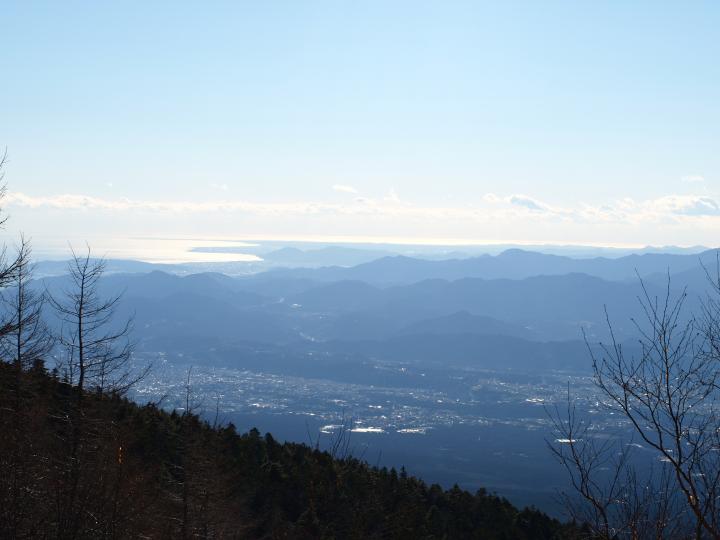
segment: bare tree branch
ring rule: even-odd
[[[73,249],[71,261],[68,266],[70,285],[59,298],[48,293],[48,300],[60,320],[62,328],[59,341],[65,352],[63,363],[69,379],[79,387],[80,395],[89,388],[101,392],[109,391],[122,394],[147,374],[149,366],[139,370],[132,363],[134,344],[130,338],[133,326],[132,318],[118,324],[114,317],[123,293],[103,299],[99,293],[99,283],[105,270],[105,260],[91,258],[91,251],[88,246],[86,252],[80,256]]]

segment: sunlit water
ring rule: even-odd
[[[35,260],[63,260],[69,257],[72,249],[82,252],[89,246],[95,255],[111,259],[128,259],[152,263],[172,264],[214,262],[259,262],[261,258],[251,253],[198,252],[191,249],[199,247],[220,248],[227,247],[236,248],[254,248],[256,244],[230,240],[222,240],[214,238],[162,237],[90,237],[86,239],[76,239],[69,241],[63,238],[41,237],[43,238],[32,238],[34,256]],[[10,245],[14,244],[14,239],[6,239],[6,243]]]

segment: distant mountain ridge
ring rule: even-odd
[[[144,274],[116,274],[105,277],[101,283],[101,293],[111,295],[126,291],[118,310],[128,315],[136,313],[136,331],[138,335],[165,339],[194,337],[202,341],[214,337],[221,343],[247,340],[269,343],[313,341],[386,339],[397,336],[465,334],[482,335],[502,335],[535,341],[579,339],[584,327],[592,340],[606,334],[603,305],[607,305],[619,336],[628,337],[635,331],[629,319],[638,314],[639,282],[609,281],[583,274],[537,276],[519,280],[467,278],[457,280],[431,279],[405,285],[382,287],[359,281],[319,282],[298,278],[264,275],[251,279],[240,279],[214,273],[203,273],[183,277],[155,271]],[[40,286],[57,295],[66,284],[66,276],[43,279]],[[660,294],[663,283],[649,280],[647,286],[651,294]],[[688,298],[688,307],[695,306],[698,294]]]
[[[462,342],[470,350],[494,350],[493,356],[481,355],[474,357],[484,366],[526,365],[523,358],[509,358],[491,344],[506,343],[513,353],[531,359],[533,347],[546,351],[539,343],[582,340],[583,329],[590,341],[606,340],[608,333],[603,306],[607,306],[617,336],[623,341],[633,338],[637,331],[629,318],[639,315],[638,295],[642,292],[633,268],[643,275],[650,295],[660,295],[664,290],[668,266],[673,270],[672,290],[678,294],[689,281],[688,309],[695,309],[707,283],[701,260],[712,270],[717,252],[709,251],[701,255],[639,255],[616,259],[578,259],[514,250],[495,256],[435,261],[394,256],[348,268],[292,269],[266,272],[247,277],[233,277],[211,271],[182,276],[155,270],[144,273],[113,273],[104,277],[99,287],[103,297],[126,292],[118,310],[119,318],[135,314],[135,334],[144,351],[190,351],[209,358],[213,349],[233,349],[246,357],[264,349],[287,358],[310,343],[320,356],[338,343],[356,354],[380,357],[392,351],[392,361],[423,358],[424,350],[412,347],[416,343],[424,343],[428,351],[452,350]],[[55,295],[62,292],[68,277],[43,278],[38,285]],[[587,273],[565,272],[575,268],[629,278],[612,280]],[[572,365],[562,353],[557,363],[547,354],[542,361],[552,365]],[[484,275],[510,274],[502,278],[474,277],[472,273]],[[580,363],[584,355],[572,355]],[[342,355],[335,350],[333,361]],[[559,352],[554,345],[547,350]]]
[[[630,253],[620,248],[599,248],[563,246],[539,246],[535,249],[506,246],[469,246],[464,249],[431,250],[400,248],[402,246],[365,246],[361,248],[338,245],[327,245],[323,247],[300,249],[289,245],[270,251],[249,247],[194,247],[189,250],[194,253],[255,254],[263,259],[256,261],[232,261],[169,263],[154,263],[128,259],[107,259],[107,273],[140,273],[159,270],[180,275],[208,272],[217,272],[235,276],[255,276],[264,273],[286,272],[290,276],[329,281],[343,279],[365,279],[362,270],[344,271],[357,266],[370,265],[365,274],[372,272],[373,267],[395,272],[386,277],[376,276],[373,281],[383,284],[391,284],[435,277],[450,279],[462,277],[508,277],[516,279],[533,275],[577,272],[586,273],[607,279],[625,279],[633,277],[635,267],[643,274],[666,271],[669,266],[672,272],[678,272],[697,264],[699,258],[716,251],[698,246],[687,248],[668,247],[664,248],[650,247],[634,250]],[[62,275],[66,270],[67,260],[42,260],[36,264],[36,276],[43,277]],[[513,258],[529,265],[525,272],[508,271],[506,267],[513,264]],[[410,261],[417,261],[413,269]],[[413,272],[404,275],[409,268]],[[472,274],[464,274],[468,269]]]
[[[717,250],[709,250],[699,254],[688,255],[651,253],[613,258],[598,257],[589,259],[578,259],[557,255],[551,255],[517,249],[510,249],[496,256],[486,255],[464,259],[430,260],[399,256],[385,257],[349,268],[336,266],[317,268],[276,269],[266,272],[269,276],[301,278],[322,281],[356,280],[378,285],[406,284],[429,279],[455,280],[470,277],[488,279],[521,279],[541,275],[560,275],[574,273],[581,273],[613,281],[634,280],[638,275],[645,276],[661,272],[679,273],[698,267],[701,261],[712,262]]]
[[[474,315],[465,309],[452,314],[424,320],[410,324],[398,332],[399,335],[416,335],[420,334],[439,335],[455,335],[459,334],[482,335],[501,335],[529,340],[536,339],[538,335],[529,328],[499,320],[486,316]]]

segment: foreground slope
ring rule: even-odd
[[[351,457],[340,458],[301,444],[279,443],[270,435],[261,436],[255,429],[240,436],[232,425],[214,428],[194,414],[167,413],[154,405],[141,406],[117,397],[93,394],[79,396],[76,389],[39,369],[23,374],[9,364],[0,363],[0,508],[0,538],[25,537],[90,538],[109,537],[181,538],[185,537],[222,538],[576,538],[576,530],[532,509],[518,510],[505,500],[480,491],[474,495],[456,488],[447,491],[393,470],[379,469]]]

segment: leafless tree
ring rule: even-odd
[[[354,424],[354,418],[346,416],[345,410],[343,409],[339,423],[331,433],[330,441],[328,447],[328,451],[332,457],[342,461],[352,456],[352,448],[350,447],[352,436],[352,431]]]
[[[131,364],[133,344],[130,338],[132,327],[132,318],[119,324],[113,319],[122,293],[102,299],[99,290],[99,284],[105,270],[105,259],[92,259],[89,246],[82,256],[73,251],[68,268],[70,284],[58,297],[49,294],[49,302],[59,316],[62,327],[58,341],[64,350],[64,365],[68,378],[78,387],[79,395],[90,389],[123,393],[147,373],[147,369],[138,371]]]
[[[64,458],[56,464],[61,475],[63,488],[57,492],[55,505],[59,530],[67,537],[75,537],[87,524],[87,511],[93,500],[99,497],[114,508],[118,502],[117,494],[122,480],[122,468],[123,442],[113,425],[96,418],[93,411],[86,410],[84,397],[89,392],[123,394],[148,371],[136,369],[131,363],[133,346],[130,336],[133,320],[117,321],[115,315],[122,294],[103,298],[100,292],[100,282],[105,269],[105,260],[93,259],[89,246],[81,256],[73,251],[68,267],[68,283],[64,289],[55,295],[46,292],[49,303],[60,319],[59,345],[63,352],[61,363],[69,382],[75,385],[77,399],[74,404],[68,403],[61,416],[65,429],[57,433],[57,439],[64,447]],[[109,446],[115,451],[102,456],[98,449]],[[95,483],[89,481],[90,476],[97,479]],[[104,495],[94,493],[97,487]],[[114,495],[107,495],[107,490],[113,491]]]
[[[0,249],[0,358],[16,366],[14,380],[6,386],[4,396],[6,406],[0,408],[0,423],[2,427],[0,439],[0,537],[17,538],[24,536],[32,536],[33,532],[23,533],[18,531],[34,531],[35,497],[41,482],[47,471],[37,459],[36,446],[42,435],[38,434],[40,423],[38,417],[32,412],[33,391],[23,371],[41,360],[51,345],[41,318],[42,298],[30,288],[31,270],[29,243],[21,237],[17,252],[9,252],[5,244]],[[7,153],[0,155],[0,200],[6,195],[3,170],[7,162]],[[4,227],[8,216],[1,214],[0,219],[0,229]]]
[[[3,245],[0,248],[0,290],[4,290],[11,285],[15,277],[18,265],[18,258],[8,258],[7,246]],[[6,196],[6,186],[4,182],[4,169],[7,163],[7,151],[5,150],[0,158],[0,201]],[[0,320],[0,337],[4,336],[13,331],[14,327],[10,320]],[[8,217],[0,212],[0,230],[4,227]]]
[[[585,516],[599,538],[720,538],[720,333],[720,305],[717,300],[720,287],[703,302],[700,317],[687,316],[684,309],[687,291],[673,295],[669,278],[662,296],[653,296],[641,280],[642,293],[639,299],[644,318],[634,322],[639,335],[638,353],[628,353],[616,339],[608,318],[611,341],[597,349],[589,347],[596,387],[603,405],[624,419],[634,438],[653,455],[653,467],[640,467],[628,458],[628,439],[617,438],[615,442],[600,442],[591,431],[593,426],[580,418],[569,394],[567,411],[554,410],[553,419],[557,440],[551,443],[552,451],[569,472],[574,488],[585,502]]]
[[[4,197],[7,190],[5,182],[4,183],[5,174],[4,170],[7,163],[7,148],[5,148],[1,157],[0,158],[0,199]],[[4,226],[7,220],[7,216],[3,216],[0,220],[0,226]]]
[[[598,438],[593,425],[578,413],[576,405],[569,388],[565,407],[555,406],[550,415],[556,439],[548,442],[549,449],[563,466],[569,476],[574,493],[564,493],[560,495],[561,502],[574,521],[587,524],[595,538],[608,539],[680,538],[683,525],[682,512],[673,493],[671,468],[662,463],[657,467],[650,466],[642,473],[638,471],[632,459],[636,445],[630,440],[619,438]]]
[[[14,363],[19,370],[28,369],[43,361],[52,348],[53,342],[50,332],[43,319],[43,307],[45,300],[44,295],[40,293],[32,285],[33,267],[31,260],[31,245],[25,238],[21,237],[14,265],[15,269],[9,289],[4,297],[7,313],[5,321],[8,331],[0,337],[0,348],[5,359]]]

